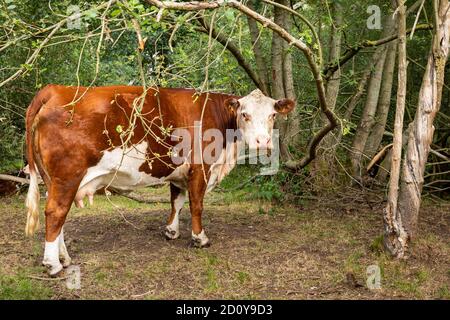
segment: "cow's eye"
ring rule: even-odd
[[[269,116],[269,120],[274,120],[276,116],[276,113],[274,113]]]
[[[245,121],[250,121],[250,115],[246,113],[242,112],[244,113],[241,113],[242,116]]]

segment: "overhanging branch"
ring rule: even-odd
[[[326,100],[324,84],[321,71],[317,64],[313,51],[302,41],[294,37],[286,30],[267,18],[252,10],[239,1],[233,0],[221,0],[206,2],[199,2],[197,1],[185,2],[163,1],[155,0],[147,0],[147,2],[161,9],[182,10],[188,11],[210,9],[216,9],[222,7],[228,7],[236,9],[253,19],[257,21],[265,27],[268,27],[291,45],[302,51],[306,58],[315,80],[319,103],[321,110],[326,116],[329,122],[326,126],[321,129],[311,140],[308,145],[308,151],[306,155],[298,161],[294,161],[289,163],[288,167],[292,169],[299,169],[304,167],[310,163],[316,156],[316,149],[322,139],[332,130],[337,126],[337,119],[334,113],[328,107]]]

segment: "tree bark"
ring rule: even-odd
[[[399,191],[397,193],[400,167],[399,155],[401,154],[401,144],[397,146],[398,151],[393,151],[393,155],[389,196],[384,218],[385,226],[385,234],[384,241],[387,249],[394,257],[403,258],[407,256],[409,244],[416,234],[424,177],[425,167],[434,132],[433,121],[440,107],[446,62],[448,58],[450,25],[449,0],[433,0],[435,19],[435,29],[432,46],[429,56],[420,91],[417,110],[408,137],[408,144],[401,172]],[[405,45],[400,38],[399,43],[399,68],[406,69],[406,62]],[[405,30],[405,21],[401,11],[405,12],[402,4],[399,14],[399,34]],[[394,147],[399,133],[394,132]]]

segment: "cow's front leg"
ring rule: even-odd
[[[203,173],[202,167],[198,166],[192,170],[192,173],[189,179],[189,195],[190,207],[192,223],[192,244],[197,247],[206,247],[210,245],[210,242],[202,226],[202,222],[201,218],[203,209],[203,201],[206,189],[206,184]]]
[[[180,235],[179,228],[179,216],[180,212],[183,207],[185,201],[186,195],[186,191],[179,188],[171,183],[170,185],[171,199],[171,214],[169,218],[167,226],[165,228],[164,233],[165,237],[169,240],[177,239]]]

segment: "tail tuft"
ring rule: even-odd
[[[32,236],[39,227],[39,203],[40,197],[38,183],[36,168],[30,167],[30,183],[29,188],[26,199],[26,206],[28,209],[27,217],[27,221],[25,229],[26,236]]]

